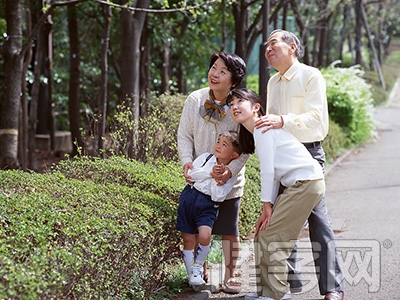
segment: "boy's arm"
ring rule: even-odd
[[[236,182],[236,177],[232,177],[223,185],[218,185],[218,183],[214,180],[212,180],[210,189],[211,193],[211,197],[213,201],[218,202],[223,202],[226,198],[227,196],[234,186]]]
[[[193,163],[193,168],[192,170],[188,170],[188,174],[191,178],[189,179],[193,182],[198,181],[202,181],[206,179],[212,179],[211,175],[210,174],[210,167],[204,167],[208,165],[203,166],[203,165],[207,158],[209,154],[210,153],[204,153],[197,158],[196,158],[194,162]]]

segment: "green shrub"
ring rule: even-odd
[[[239,217],[240,218],[239,225],[239,229],[241,236],[246,237],[251,236],[254,229],[257,221],[262,209],[262,206],[260,200],[260,169],[259,162],[257,156],[254,154],[250,156],[250,157],[246,165],[246,169],[245,176],[246,180],[243,197],[241,199],[241,207]]]
[[[183,179],[180,166],[166,163],[151,166],[118,158],[106,160],[82,158],[64,162],[50,174],[31,174],[18,171],[0,171],[2,186],[0,193],[0,221],[2,225],[0,232],[0,298],[21,297],[25,299],[75,298],[82,299],[130,298],[135,299],[147,298],[162,286],[167,275],[165,265],[180,254],[179,248],[180,238],[175,228],[177,197],[183,187]]]
[[[131,156],[129,151],[135,146],[133,133],[135,126],[133,119],[133,114],[131,110],[122,105],[117,107],[117,111],[113,119],[113,124],[110,136],[111,137],[110,146],[107,150],[113,154],[128,158],[130,157],[145,162],[150,162],[155,158],[162,158],[169,161],[173,160],[177,160],[177,149],[176,134],[178,127],[180,117],[186,96],[182,95],[171,95],[165,94],[158,97],[149,97],[147,104],[147,114],[140,118],[138,133],[138,141],[136,147],[135,155]]]
[[[331,119],[341,127],[346,136],[348,145],[357,145],[365,142],[372,137],[375,127],[373,116],[374,111],[371,90],[371,86],[361,77],[363,72],[355,67],[349,68],[335,68],[332,66],[323,70],[323,74],[326,79],[327,85],[327,92],[329,115]]]
[[[329,132],[323,142],[323,146],[326,156],[326,162],[329,163],[331,162],[341,154],[344,152],[347,146],[346,137],[340,126],[332,121],[333,120],[329,120]]]

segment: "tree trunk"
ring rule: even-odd
[[[18,154],[18,142],[19,116],[21,93],[21,82],[23,65],[21,56],[22,44],[21,11],[20,1],[10,0],[3,0],[5,18],[7,25],[7,38],[4,47],[4,73],[8,75],[4,79],[4,96],[1,102],[0,117],[0,169],[16,169],[19,167]]]
[[[233,13],[235,21],[235,48],[236,46],[235,53],[243,59],[246,63],[248,62],[253,48],[259,36],[262,32],[262,20],[263,18],[262,9],[258,12],[256,17],[254,18],[253,23],[249,24],[249,18],[251,11],[248,1],[241,0],[232,4]],[[245,82],[241,84],[245,87]]]
[[[329,26],[328,21],[329,23],[329,16],[328,12],[329,6],[329,0],[323,0],[325,1],[321,1],[320,5],[323,16],[323,17],[320,22],[320,42],[318,52],[318,62],[317,67],[323,67],[324,65],[324,58],[326,50],[327,44],[327,34]]]
[[[350,20],[350,9],[349,5],[345,4],[343,10],[343,25],[341,31],[341,36],[339,42],[338,50],[339,58],[340,61],[343,62],[343,46],[345,42],[347,35],[347,26]],[[342,63],[339,65],[342,66]]]
[[[37,127],[38,106],[39,100],[39,93],[41,82],[42,67],[44,56],[44,48],[43,50],[45,39],[43,32],[42,27],[37,36],[34,59],[34,68],[33,72],[34,78],[31,91],[31,98],[29,110],[28,131],[28,167],[33,170],[35,170],[37,166],[36,158],[35,153],[36,146],[35,139]]]
[[[111,22],[111,9],[108,5],[104,5],[103,8],[104,23],[103,26],[103,34],[101,50],[101,59],[100,63],[101,73],[101,83],[99,101],[99,115],[97,143],[97,147],[101,157],[104,157],[104,145],[105,131],[107,111],[107,100],[108,88],[107,81],[108,63],[108,59],[107,55],[109,47],[109,43]]]
[[[361,32],[363,23],[362,20],[361,6],[363,5],[361,0],[356,0],[355,7],[356,22],[355,35],[355,51],[356,55],[355,64],[362,65],[362,55],[361,51],[362,41],[362,34]]]
[[[164,41],[162,45],[162,74],[161,78],[162,78],[161,82],[162,88],[161,93],[164,93],[169,92],[170,68],[170,47],[169,42]]]
[[[137,152],[138,132],[138,128],[140,112],[140,59],[140,41],[147,12],[137,11],[133,14],[127,9],[121,11],[121,86],[122,102],[125,102],[132,111],[134,118],[134,126],[132,139],[134,144],[128,149],[128,156],[134,158]],[[148,8],[150,0],[138,0],[135,7],[140,8]]]
[[[238,1],[233,3],[232,2],[233,13],[235,20],[235,53],[242,58],[243,58],[246,63],[248,60],[247,53],[246,48],[247,50],[247,36],[248,38],[247,32],[248,26],[249,12],[244,1]]]
[[[372,35],[367,18],[365,8],[363,4],[361,4],[361,12],[364,25],[366,29],[368,39],[370,48],[372,53],[374,66],[377,72],[383,89],[386,90],[386,86],[381,69],[381,67],[377,56],[376,51],[373,40],[372,39]]]
[[[71,6],[68,6],[68,30],[70,42],[70,67],[69,90],[69,103],[68,107],[70,124],[71,137],[73,145],[73,150],[72,155],[78,154],[78,147],[83,147],[83,143],[80,131],[81,126],[80,117],[80,43],[78,34],[77,13],[77,9],[75,5]]]
[[[148,43],[149,31],[147,25],[147,21],[143,31],[141,38],[141,43],[140,50],[141,48],[140,67],[140,117],[146,117],[148,114],[148,109],[147,100],[149,96],[150,86],[149,82],[151,77],[150,72],[150,48]]]
[[[307,45],[308,40],[309,36],[309,30],[307,26],[305,24],[301,13],[297,6],[296,0],[291,0],[291,6],[296,18],[296,22],[299,27],[301,35],[300,40],[301,40],[304,47],[304,51],[303,62],[308,65],[310,65],[309,51]]]
[[[32,48],[28,47],[26,52],[23,61],[23,65],[21,81],[21,97],[20,120],[19,124],[18,149],[18,159],[20,163],[22,170],[26,171],[28,162],[27,160],[28,140],[28,101],[26,97],[27,91],[26,93],[27,83],[25,77],[27,71],[32,58]],[[31,11],[28,1],[26,12],[26,29],[27,35],[30,35],[32,28],[32,20]],[[22,52],[21,55],[24,55]]]

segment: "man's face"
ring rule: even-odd
[[[286,65],[291,59],[292,54],[295,52],[296,48],[295,44],[288,44],[282,40],[283,32],[278,32],[269,37],[266,47],[265,56],[268,61],[270,65],[279,71],[280,67]]]

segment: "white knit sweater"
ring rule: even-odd
[[[193,92],[189,95],[184,105],[183,111],[180,120],[178,131],[178,150],[179,156],[182,166],[189,162],[193,162],[200,154],[207,152],[213,153],[213,147],[220,133],[229,130],[239,131],[239,125],[233,121],[228,110],[224,119],[217,124],[205,121],[201,115],[200,110],[203,106],[205,101],[209,98],[209,88],[208,87]],[[237,181],[233,189],[228,195],[226,199],[230,199],[242,196],[245,182],[244,174],[245,170],[244,166],[249,156],[247,155],[242,155],[237,159],[233,160],[228,166],[232,173],[232,177],[237,176]]]

